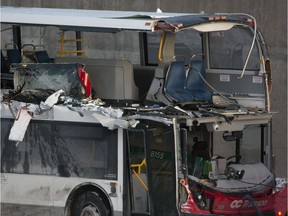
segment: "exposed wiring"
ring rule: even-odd
[[[194,68],[192,69],[194,69],[199,73],[200,77],[205,83],[208,87],[219,95],[224,99],[230,102],[232,102],[232,101],[217,90],[211,85],[209,84],[207,80],[203,77],[200,71]]]
[[[244,108],[242,109],[248,110],[248,108],[228,98],[217,90],[210,84],[208,82],[202,75],[200,71],[194,68],[192,69],[194,69],[198,72],[200,77],[209,88],[215,92],[220,96],[227,101],[231,103],[230,105],[236,105],[240,107],[238,108]]]
[[[245,181],[238,179],[234,179],[236,180],[243,183],[252,185],[256,186],[259,185],[273,188],[273,186],[271,185],[259,183],[254,183]]]
[[[252,185],[256,186],[259,185],[272,188],[281,189],[284,187],[278,186],[279,187],[272,185],[265,184],[259,183],[254,183],[241,180],[239,179],[235,179],[238,181],[243,183]]]
[[[192,68],[190,64],[189,68],[192,69],[196,70],[199,74],[200,77],[205,83],[208,87],[219,95],[224,99],[230,102],[232,102],[232,101],[217,90],[210,84],[208,82],[202,75],[200,71],[195,68]],[[192,55],[190,62],[192,62],[193,59],[198,56],[206,56],[202,53],[198,54],[196,54]]]

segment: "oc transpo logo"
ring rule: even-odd
[[[230,208],[240,208],[242,206],[243,202],[243,200],[235,200],[230,204]]]
[[[230,204],[230,208],[234,209],[235,208],[245,208],[254,206],[258,206],[259,207],[267,205],[268,201],[268,200],[252,201],[252,202],[248,200],[235,200]]]

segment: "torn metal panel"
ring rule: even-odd
[[[92,116],[96,118],[102,125],[102,126],[106,127],[111,130],[113,130],[117,128],[118,127],[127,129],[129,126],[129,122],[125,120],[112,118],[105,116],[101,114],[95,113],[93,113]]]
[[[54,117],[54,110],[49,108],[50,109],[45,109],[37,104],[29,104],[16,101],[11,101],[8,103],[1,103],[0,110],[1,108],[1,117],[4,118],[16,118],[17,114],[21,108],[21,107],[25,107],[26,110],[33,115],[33,118],[38,119],[53,119]]]
[[[22,142],[26,132],[28,126],[32,117],[33,113],[36,113],[34,114],[40,113],[39,108],[33,109],[35,106],[30,106],[34,107],[29,110],[32,111],[33,112],[29,112],[29,111],[26,107],[30,107],[27,105],[26,106],[25,108],[21,107],[20,108],[13,125],[10,131],[9,138],[10,141]],[[58,101],[59,96],[63,93],[65,92],[61,89],[48,97],[45,102],[41,102],[42,106],[40,106],[41,111],[48,110],[55,105]],[[13,112],[10,107],[10,112]],[[7,105],[10,106],[10,105],[11,104]]]
[[[104,32],[117,32],[123,30],[151,31],[154,19],[179,15],[179,13],[162,13],[150,12],[128,11],[91,10],[77,9],[43,8],[8,7],[1,7],[1,23],[13,24],[42,25],[59,27],[60,29],[71,30],[99,31]]]
[[[60,95],[64,93],[64,92],[61,88],[60,90],[54,93],[47,98],[43,105],[47,106],[51,108],[52,107],[58,102]]]
[[[200,29],[199,26],[209,23],[213,26],[217,26],[218,29],[219,30],[226,30],[233,27],[235,25],[250,25],[247,21],[244,16],[234,16],[220,15],[222,14],[216,15],[211,15],[211,16],[203,14],[191,15],[187,15],[171,17],[160,19],[157,22],[154,26],[155,30],[159,30],[176,32],[185,29],[190,28],[194,28],[197,30],[201,31],[201,27]],[[218,30],[215,28],[211,28],[215,31]]]
[[[73,30],[97,32],[116,32],[124,30],[139,31],[152,31],[157,30],[172,31],[176,31],[205,23],[223,21],[237,24],[245,24],[248,22],[242,16],[221,14],[215,14],[210,16],[206,14],[180,13],[138,12],[140,11],[116,11],[72,9],[31,8],[17,7],[1,7],[1,23],[53,26],[58,27],[63,30]],[[76,15],[77,19],[74,19]]]
[[[164,124],[168,126],[172,124],[172,119],[168,118],[161,117],[157,116],[141,115],[138,114],[134,115],[126,116],[125,119],[130,120],[134,119],[143,120],[147,120],[159,122]]]
[[[115,129],[119,127],[125,129],[127,129],[131,127],[136,127],[139,122],[134,119],[129,120],[121,119],[121,118],[123,114],[123,110],[119,109],[115,109],[111,107],[106,108],[104,107],[94,106],[96,107],[92,109],[95,111],[99,111],[92,114],[92,116],[98,120],[102,125],[103,126],[108,128],[111,130]]]
[[[14,123],[10,131],[9,138],[10,141],[22,142],[26,132],[28,126],[32,117],[30,113],[25,109],[20,109],[20,113],[17,116],[17,118]]]

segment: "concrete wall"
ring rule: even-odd
[[[276,175],[285,177],[287,174],[287,0],[275,0],[271,1],[265,0],[204,0],[144,0],[132,0],[134,1],[116,0],[103,1],[97,0],[77,0],[55,1],[33,0],[1,0],[2,6],[23,6],[44,7],[67,8],[99,9],[112,10],[125,10],[148,11],[155,11],[158,7],[164,12],[197,12],[204,11],[205,13],[226,12],[240,12],[252,14],[256,19],[259,27],[262,31],[264,35],[270,51],[270,56],[272,64],[273,80],[273,89],[271,97],[272,106],[272,110],[277,112],[274,117],[273,122],[273,142],[274,146],[273,150],[276,157]]]

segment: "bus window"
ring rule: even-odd
[[[261,157],[264,157],[265,152],[261,149],[265,143],[261,143],[263,134],[262,129],[263,126],[259,125],[250,125],[245,127],[243,131],[243,136],[239,144],[239,153],[241,157],[238,158],[242,164],[251,164],[261,162],[263,162]],[[223,141],[223,132],[215,132],[213,135],[214,140],[213,151],[213,155],[219,155],[225,158],[232,158],[228,162],[235,161],[235,157],[231,157],[237,154],[236,151],[237,148],[235,140],[229,140]]]
[[[102,59],[124,59],[128,60],[133,64],[140,64],[139,43],[139,37],[138,32],[128,32],[123,31],[115,33],[91,32],[83,32],[83,49],[87,51],[87,55],[93,58]],[[105,40],[100,39],[105,37]]]
[[[240,146],[241,158],[241,163],[250,164],[260,162],[265,162],[263,161],[262,161],[261,157],[264,157],[265,152],[262,152],[261,148],[263,144],[265,143],[261,144],[261,127],[263,126],[257,125],[253,125],[246,127],[243,131],[243,141]]]
[[[181,58],[183,56],[186,63],[186,64],[190,64],[190,59],[191,61],[192,56],[196,55],[203,54],[202,45],[202,39],[200,33],[196,31],[192,30],[185,30],[187,31],[178,32],[175,36],[175,55],[180,57],[178,58]]]
[[[230,69],[239,70],[243,69],[244,64],[251,46],[253,38],[252,32],[247,28],[237,28],[235,27],[228,31],[222,32],[213,32],[209,33],[209,37],[210,67],[212,69]],[[252,70],[256,71],[260,70],[259,59],[260,59],[258,51],[256,44],[255,44],[252,51],[251,56],[248,62],[247,70]]]
[[[158,65],[158,55],[159,45],[161,34],[161,32],[155,32],[153,33],[147,33],[147,55],[148,55],[146,64],[149,65]]]
[[[175,48],[174,52],[176,56],[183,59],[184,58],[187,64],[189,64],[192,56],[196,54],[202,54],[203,52],[202,45],[202,41],[201,34],[198,32],[194,30],[185,30],[187,31],[178,32],[175,35]],[[158,52],[160,39],[161,35],[159,31],[155,33],[147,33],[147,48],[148,60],[147,64],[150,65],[157,65],[158,63]]]
[[[38,121],[32,121],[27,130],[24,140],[16,147],[14,142],[8,140],[9,132],[13,124],[13,120],[2,119],[1,135],[1,172],[10,173],[17,173],[50,175],[54,175],[64,177],[68,177],[72,176],[86,178],[96,178],[117,180],[117,130],[112,131],[94,124],[87,124],[60,122]]]

